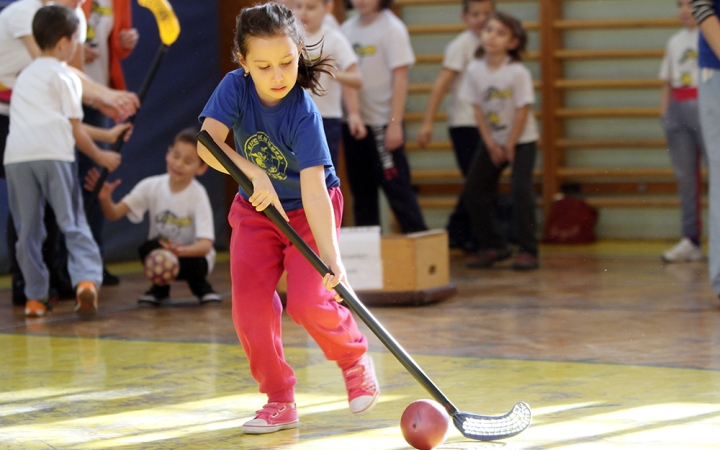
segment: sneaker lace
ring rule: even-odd
[[[365,365],[361,364],[357,364],[357,365],[344,371],[343,374],[347,389],[350,390],[360,389],[370,391],[374,391],[376,388],[371,375],[366,369]]]

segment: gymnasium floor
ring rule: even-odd
[[[465,439],[453,428],[443,449],[677,449],[718,448],[720,421],[720,303],[707,284],[706,263],[662,265],[658,256],[668,243],[601,243],[587,247],[543,247],[540,271],[518,274],[505,265],[486,271],[465,270],[461,253],[451,254],[452,273],[459,295],[440,304],[415,308],[371,308],[375,315],[459,409],[486,415],[505,413],[517,401],[529,402],[534,412],[533,424],[519,436],[489,444]],[[10,308],[10,292],[0,291],[0,448],[15,449],[406,449],[397,423],[407,403],[429,396],[372,335],[370,339],[382,390],[381,403],[367,416],[353,417],[348,410],[340,371],[325,359],[304,331],[287,318],[285,324],[286,353],[298,374],[297,397],[302,427],[264,436],[243,436],[240,427],[265,401],[257,392],[231,323],[229,297],[220,305],[199,307],[181,282],[173,285],[174,306],[155,309],[137,307],[135,298],[148,287],[133,263],[111,267],[123,276],[120,286],[103,289],[101,313],[96,321],[80,322],[71,314],[72,301],[62,302],[49,319],[25,320],[21,308]],[[227,262],[220,263],[211,279],[218,292],[229,294]]]

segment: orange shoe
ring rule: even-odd
[[[50,310],[49,304],[43,302],[38,300],[31,300],[26,301],[25,308],[25,315],[28,317],[42,317],[48,314]]]
[[[74,310],[81,320],[89,320],[95,317],[98,307],[98,292],[95,284],[90,281],[82,281],[77,285],[76,292],[76,299],[77,301]]]

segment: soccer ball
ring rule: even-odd
[[[163,286],[169,284],[178,276],[179,270],[179,262],[177,256],[169,250],[160,248],[154,250],[148,254],[144,261],[145,276],[155,285]]]

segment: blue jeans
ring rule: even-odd
[[[700,122],[705,145],[709,175],[709,277],[710,283],[715,293],[720,295],[720,71],[701,69],[701,79],[699,85]]]
[[[99,288],[102,283],[102,263],[98,247],[93,238],[85,217],[79,182],[73,162],[42,160],[9,164],[5,166],[10,209],[18,235],[16,247],[17,260],[25,280],[25,294],[28,299],[42,299],[47,296],[50,282],[50,275],[42,257],[42,245],[46,235],[46,230],[43,221],[46,200],[54,211],[58,227],[65,237],[68,254],[68,269],[73,287],[83,280],[92,281]]]

